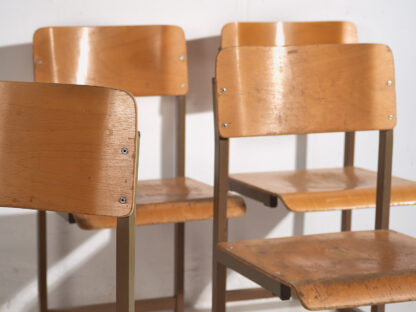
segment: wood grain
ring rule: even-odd
[[[295,237],[234,242],[224,242],[219,244],[219,252],[223,258],[235,259],[237,263],[248,270],[254,270],[261,276],[291,286],[296,292],[303,306],[311,310],[323,310],[415,300],[416,296],[416,239],[386,229],[377,231],[346,232]]]
[[[105,86],[127,90],[137,96],[166,95],[181,95],[186,94],[188,89],[186,43],[183,31],[180,27],[174,26],[103,26],[99,27],[52,27],[40,28],[35,32],[33,40],[34,66],[35,80],[41,82],[53,82]]]
[[[131,95],[123,91],[99,87],[66,85],[60,84],[0,82],[0,206],[108,216],[122,217],[130,215],[134,208],[136,172],[136,137],[137,133],[135,100]],[[124,146],[130,151],[125,155],[120,151]],[[126,197],[127,203],[120,203],[120,197]]]
[[[298,212],[353,209],[362,208],[375,208],[376,198],[377,173],[372,171],[356,167],[343,167],[345,168],[313,169],[289,171],[246,173],[230,174],[230,185],[240,185],[239,191],[245,195],[244,188],[254,189],[259,192],[278,197],[288,209]],[[392,177],[391,205],[398,206],[416,204],[416,182],[400,178]]]
[[[137,184],[136,205],[137,203],[136,218],[136,225],[163,224],[205,220],[209,220],[213,218],[213,190],[211,186],[205,184],[189,178],[179,177],[156,180],[139,180]],[[81,228],[86,229],[114,228],[116,224],[115,218],[107,217],[100,217],[76,214],[75,217],[78,224]],[[229,193],[227,203],[227,218],[242,217],[245,213],[245,204],[242,197]]]
[[[303,45],[337,43],[357,43],[357,31],[355,26],[352,22],[338,21],[330,21],[328,22],[235,22],[227,24],[223,27],[221,35],[221,48],[241,46],[272,46],[295,45]]]
[[[216,92],[218,112],[217,125],[220,136],[224,138],[269,135],[385,129],[392,129],[396,123],[396,117],[393,61],[391,51],[387,46],[371,44],[349,44],[347,45],[326,45],[286,47],[249,47],[227,48],[220,51],[217,57],[216,71],[217,85]]]

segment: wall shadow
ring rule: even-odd
[[[31,42],[26,44],[14,45],[12,46],[0,47],[0,80],[13,81],[33,81],[33,75],[32,52],[32,46]]]

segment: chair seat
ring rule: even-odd
[[[137,185],[136,204],[136,225],[143,225],[173,223],[177,223],[213,219],[213,188],[208,185],[189,178],[181,177],[175,178],[138,181]],[[93,229],[112,228],[116,227],[116,219],[111,217],[107,217],[84,215],[76,214],[74,217],[79,226],[84,229]],[[245,203],[241,197],[230,193],[228,197],[227,206],[227,217],[231,218],[242,217],[245,213]]]
[[[311,310],[334,309],[416,300],[416,239],[393,231],[383,230],[376,231],[346,232],[271,239],[219,243],[217,251],[219,260],[228,267],[250,278],[272,292],[278,293],[280,283],[290,286],[295,291],[304,307]]]
[[[270,206],[276,206],[278,197],[287,208],[293,211],[300,212],[333,210],[337,210],[375,207],[376,193],[376,183],[377,177],[376,172],[356,167],[348,167],[346,168],[316,169],[289,171],[232,174],[229,179],[230,189],[252,198],[260,200]],[[392,177],[391,206],[416,205],[416,182],[411,181],[396,177]]]

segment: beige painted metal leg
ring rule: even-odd
[[[174,289],[176,301],[175,304],[175,312],[184,312],[184,260],[185,238],[185,223],[176,223],[175,226],[175,266]]]
[[[116,279],[116,312],[134,312],[135,308],[134,291],[135,267],[135,224],[136,214],[134,209],[134,213],[130,216],[125,218],[118,218],[117,223],[117,247],[116,270],[117,274]]]
[[[46,222],[46,211],[37,211],[37,225],[38,229],[37,233],[38,255],[38,285],[39,307],[39,312],[47,312],[48,307],[47,302],[47,251]]]

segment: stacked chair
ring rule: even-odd
[[[112,87],[129,91],[133,96],[176,96],[178,100],[177,107],[177,139],[176,177],[162,179],[137,181],[136,201],[137,209],[135,222],[137,226],[142,225],[175,223],[175,270],[174,293],[172,297],[141,300],[137,300],[135,304],[136,310],[167,310],[184,311],[184,224],[189,221],[208,220],[213,218],[213,187],[185,177],[185,98],[188,88],[186,42],[182,29],[175,26],[117,26],[115,27],[52,27],[39,29],[35,34],[33,44],[35,81],[47,82],[85,84]],[[39,266],[39,287],[41,312],[47,311],[46,256],[46,224],[45,215],[42,211],[39,216],[39,251],[41,260]],[[69,218],[82,228],[91,230],[116,227],[116,219],[111,217],[99,217],[76,212]],[[229,193],[227,201],[227,218],[244,216],[245,206],[241,197]],[[84,307],[82,311],[91,311],[112,309],[113,304]],[[121,150],[122,154],[130,155],[129,150]],[[109,127],[104,132],[111,133],[113,128]]]
[[[391,176],[391,168],[393,129],[396,123],[394,71],[391,50],[383,45],[341,44],[356,42],[355,29],[350,23],[335,23],[236,23],[225,25],[222,34],[221,49],[217,57],[216,76],[213,83],[216,139],[213,273],[213,311],[220,312],[225,311],[226,267],[235,270],[283,299],[296,295],[304,307],[311,310],[334,309],[351,309],[358,306],[372,305],[372,311],[384,311],[384,303],[416,300],[416,240],[388,229],[390,205],[412,204],[416,203],[416,183]],[[259,173],[228,174],[230,138],[276,135],[319,133],[325,132],[346,132],[344,164],[342,168]],[[343,210],[342,229],[346,232],[295,237],[234,242],[227,242],[227,224],[225,216],[225,199],[229,188],[274,207],[280,202],[289,209],[296,212]],[[380,133],[378,172],[353,167],[354,145],[354,132],[377,129]],[[351,208],[375,207],[376,211],[375,231],[349,232],[351,225]],[[324,42],[324,26],[330,29],[331,38]]]
[[[40,211],[51,211],[109,217],[115,219],[117,228],[117,243],[116,312],[133,311],[134,281],[134,244],[135,196],[137,176],[138,143],[137,124],[137,110],[134,98],[126,92],[119,90],[99,87],[38,83],[0,82],[0,206],[33,209]],[[122,153],[121,149],[129,149],[129,154]]]

